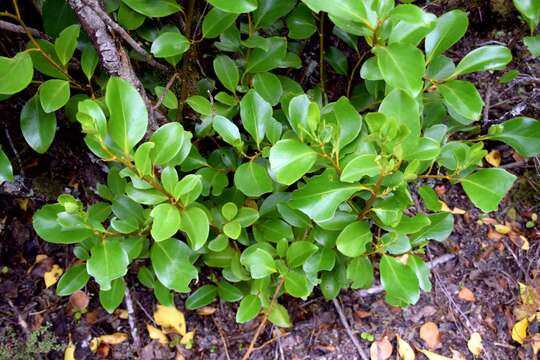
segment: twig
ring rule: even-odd
[[[455,258],[457,256],[454,254],[445,254],[431,261],[426,264],[429,269],[432,269]],[[356,295],[361,297],[365,297],[373,295],[380,293],[384,291],[383,285],[377,285],[379,286],[374,286],[368,289],[364,289],[357,291]]]
[[[338,314],[342,324],[344,327],[349,337],[353,343],[360,357],[364,360],[370,360],[360,344],[357,338],[353,333],[351,328],[342,310],[337,298],[334,298],[333,301],[334,306]]]
[[[99,5],[94,3],[87,0],[83,0],[83,2],[93,9],[92,10],[101,18],[104,23],[108,26],[130,45],[136,52],[143,56],[144,60],[150,65],[159,69],[163,71],[167,71],[170,69],[168,67],[154,60],[152,56],[135,40],[119,25],[113,20],[109,16]]]
[[[483,121],[485,125],[489,120],[489,115],[491,104],[492,87],[491,82],[488,86],[486,93],[485,100],[485,104],[483,114]]]
[[[325,87],[324,68],[325,64],[324,63],[325,50],[324,49],[324,24],[325,16],[323,12],[320,12],[319,33],[319,40],[320,40],[319,44],[320,48],[319,57],[319,66],[320,84],[321,92],[325,98],[326,95],[325,92]]]
[[[125,293],[124,300],[128,314],[128,320],[130,328],[132,339],[133,337],[133,344],[137,352],[141,351],[140,350],[141,344],[136,325],[136,317],[130,292],[127,285],[125,288]]]
[[[242,360],[248,360],[250,356],[254,349],[257,340],[260,334],[264,328],[268,319],[269,314],[270,314],[279,294],[279,292],[284,283],[284,277],[282,277],[277,285],[271,301],[266,312],[265,313],[261,322],[256,331],[248,348],[246,352],[242,358]]]
[[[30,334],[30,330],[29,329],[28,324],[22,316],[19,310],[13,303],[10,299],[8,299],[8,303],[13,310],[16,314],[18,319],[18,323],[21,328],[26,335],[28,335]]]
[[[346,91],[347,97],[350,97],[351,89],[353,80],[358,69],[367,53],[368,52],[365,52],[361,55],[360,55],[357,61],[352,70],[348,81],[347,88],[347,93]]]
[[[26,34],[26,32],[22,26],[18,25],[2,20],[0,20],[0,29],[1,29],[22,34]],[[29,32],[34,36],[42,38],[47,40],[51,40],[51,37],[44,33],[34,28],[28,27],[26,27]]]
[[[156,325],[155,320],[153,318],[142,304],[135,298],[135,301],[139,307],[143,312],[148,319],[152,322],[155,327]]]
[[[227,359],[228,360],[230,360],[230,356],[229,355],[227,342],[222,329],[218,322],[219,321],[214,318],[212,318],[213,322],[217,329],[224,347],[225,355]]]
[[[22,176],[24,179],[25,175],[25,174],[21,160],[18,152],[14,145],[14,144],[10,135],[9,132],[8,128],[6,126],[5,130],[5,134],[12,151],[14,154],[16,160],[19,167],[19,172]]]
[[[157,110],[163,102],[166,96],[166,95],[172,86],[175,80],[178,76],[178,73],[174,73],[167,83],[165,88],[162,93],[159,97],[158,100],[155,105],[152,106],[151,110],[153,111],[157,111]]]

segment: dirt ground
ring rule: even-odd
[[[405,309],[394,308],[384,303],[384,293],[364,296],[358,290],[340,293],[339,302],[353,333],[368,353],[371,342],[365,338],[377,340],[387,337],[394,347],[392,358],[396,358],[396,336],[400,337],[416,348],[425,349],[426,345],[419,335],[420,326],[427,322],[435,322],[441,334],[440,345],[433,351],[451,357],[453,349],[472,360],[466,345],[471,333],[478,332],[483,340],[484,350],[480,358],[489,360],[535,359],[530,344],[521,345],[512,340],[511,333],[519,300],[519,283],[532,284],[540,266],[540,235],[538,227],[525,228],[532,214],[538,212],[540,174],[538,158],[522,162],[503,144],[487,144],[502,153],[502,165],[521,177],[498,211],[489,215],[498,223],[508,223],[529,241],[529,250],[523,250],[523,243],[494,232],[493,226],[480,221],[480,213],[470,205],[460,187],[451,187],[447,184],[430,182],[450,208],[461,208],[464,213],[455,215],[456,229],[446,242],[429,244],[425,256],[428,261],[449,253],[456,256],[432,270],[433,291],[422,295],[418,304]],[[0,339],[9,327],[24,337],[25,328],[32,330],[46,324],[64,345],[71,339],[77,346],[76,359],[100,359],[88,349],[92,337],[115,332],[130,332],[128,321],[108,314],[100,308],[96,286],[90,283],[85,290],[91,300],[87,313],[77,319],[67,299],[56,297],[53,288],[45,289],[43,278],[44,266],[33,267],[37,254],[44,254],[65,269],[75,258],[69,248],[45,243],[37,237],[31,226],[32,215],[37,208],[66,191],[87,201],[95,200],[94,185],[105,177],[102,165],[86,150],[77,125],[60,119],[57,137],[48,153],[38,157],[26,146],[18,128],[18,115],[28,93],[0,104],[0,141],[13,161],[18,176],[16,183],[0,185],[0,320]],[[501,43],[510,47],[515,58],[510,67],[521,74],[509,84],[499,84],[500,72],[471,77],[485,98],[486,107],[482,128],[520,114],[540,118],[538,77],[540,61],[532,59],[520,40],[525,34],[526,26],[519,23],[507,0],[478,1],[466,2],[470,15],[470,27],[464,40],[449,52],[457,59],[476,47],[490,43]],[[292,329],[280,330],[268,325],[258,342],[259,347],[253,354],[252,359],[355,359],[358,354],[332,303],[327,301],[317,292],[305,302],[290,298],[284,299],[294,325]],[[239,359],[249,343],[259,322],[255,320],[243,325],[235,324],[236,304],[213,303],[214,314],[207,316],[185,310],[188,330],[195,330],[194,346],[189,350],[179,346],[178,351],[188,359]],[[142,340],[142,359],[174,359],[178,349],[165,348],[148,338],[146,328],[156,304],[152,293],[138,284],[134,272],[126,277],[134,302],[138,330]],[[109,359],[133,359],[133,347],[126,342],[110,348]],[[348,79],[334,75],[329,68],[330,98],[342,95]],[[463,6],[461,1],[439,1],[426,3],[427,9],[438,14],[451,8]],[[314,42],[306,47],[305,59],[316,58],[318,44]],[[464,287],[474,295],[466,301],[458,295]],[[63,359],[63,351],[49,353],[46,359]],[[175,302],[182,310],[185,296],[176,294]],[[318,75],[316,70],[305,83],[317,83]],[[529,324],[530,333],[538,332],[539,324]],[[343,47],[335,38],[329,36],[329,43]]]

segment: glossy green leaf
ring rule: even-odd
[[[424,206],[428,209],[432,211],[440,211],[442,206],[442,204],[438,197],[436,193],[431,186],[425,185],[424,186],[420,186],[418,189],[418,193],[419,193],[424,203]]]
[[[439,143],[435,140],[427,137],[420,138],[416,147],[411,151],[404,154],[404,159],[408,161],[416,160],[423,161],[430,161],[435,160],[440,153],[440,147]]]
[[[187,298],[185,303],[186,309],[190,310],[194,310],[202,307],[207,305],[211,303],[216,299],[218,293],[218,289],[215,285],[211,285],[207,284],[209,285],[204,285],[199,288],[195,291]]]
[[[336,248],[344,255],[350,257],[357,257],[365,253],[369,244],[372,242],[372,235],[369,224],[364,221],[356,221],[346,226],[340,233],[336,241]]]
[[[338,133],[337,142],[340,149],[352,142],[359,134],[362,127],[362,117],[346,97],[341,97],[333,106],[332,108],[338,128]]]
[[[236,315],[236,322],[241,324],[249,321],[255,318],[259,313],[261,309],[261,304],[260,300],[257,296],[253,295],[248,295],[242,299],[238,308]]]
[[[202,183],[201,176],[193,174],[189,174],[177,183],[174,190],[174,196],[181,201],[184,206],[187,206],[195,201],[201,194],[203,187]]]
[[[311,288],[309,284],[308,280],[304,272],[300,271],[289,271],[285,276],[284,288],[288,294],[294,297],[300,298],[304,298],[308,296],[311,292]]]
[[[365,176],[372,177],[377,176],[380,172],[380,166],[377,162],[378,155],[372,154],[363,154],[354,156],[343,168],[342,172],[340,176],[340,180],[344,182],[354,183],[357,182]]]
[[[203,38],[210,39],[217,37],[231,26],[235,21],[238,16],[238,14],[224,12],[216,8],[212,8],[205,16],[203,20],[202,27]]]
[[[278,182],[286,185],[290,185],[298,180],[308,172],[312,167],[314,165],[318,155],[315,151],[308,146],[294,139],[285,139],[277,142],[271,149],[269,159],[272,172],[274,173]]]
[[[540,21],[540,2],[533,0],[513,0],[514,5],[519,12],[527,22],[529,26],[531,34],[537,26]]]
[[[223,0],[207,0],[211,5],[223,11],[236,14],[247,13],[254,11],[257,7],[257,0],[239,0],[235,1]]]
[[[512,59],[512,55],[510,51],[507,47],[498,45],[486,45],[470,52],[462,58],[462,59],[458,64],[453,75],[455,76],[462,75],[474,72],[492,70],[502,70]]]
[[[538,57],[540,54],[540,35],[535,35],[537,36],[528,36],[523,38],[523,41],[526,46],[533,57],[534,58]]]
[[[154,0],[150,1],[144,0],[121,0],[131,8],[136,11],[146,16],[151,17],[163,17],[171,15],[182,10],[182,7],[174,0]]]
[[[245,71],[249,73],[253,73],[266,72],[278,67],[281,61],[285,58],[287,51],[287,43],[285,39],[281,37],[272,37],[268,39],[268,45],[269,47],[267,51],[259,48],[254,49],[251,54],[247,63]]]
[[[7,95],[15,94],[28,86],[32,80],[33,76],[33,65],[31,56],[26,52],[21,52],[16,54],[14,58],[0,57],[0,94]]]
[[[178,107],[178,100],[175,95],[172,91],[161,86],[156,86],[154,89],[156,93],[157,98],[160,99],[164,91],[166,91],[165,95],[163,95],[163,103],[162,101],[163,106],[164,106],[169,109],[177,109]]]
[[[488,169],[482,169],[461,179],[461,183],[466,193],[476,207],[485,212],[497,211],[499,203],[511,187],[516,179],[517,177],[500,168],[490,168]]]
[[[404,154],[416,148],[421,129],[419,103],[406,92],[401,90],[395,89],[386,96],[379,107],[379,111],[388,117],[394,117],[400,126],[403,125],[409,130],[409,134],[403,139],[401,144]]]
[[[451,47],[462,38],[466,31],[468,26],[468,18],[466,13],[461,10],[452,10],[440,16],[437,20],[434,30],[428,34],[425,40],[425,50],[427,61],[428,63],[436,56],[444,52]]]
[[[372,286],[374,278],[373,269],[371,262],[367,256],[361,256],[355,258],[351,260],[347,267],[347,279],[352,280],[351,289],[369,288]]]
[[[296,1],[284,0],[259,0],[257,9],[253,12],[254,24],[255,28],[262,27],[267,27],[275,24],[278,19],[286,15],[293,9],[296,4]]]
[[[412,45],[392,44],[385,47],[377,47],[373,50],[376,55],[380,72],[386,82],[392,87],[406,91],[415,98],[418,95],[424,86],[423,77],[425,70],[425,62],[424,57],[421,51]]]
[[[155,242],[152,246],[150,254],[153,269],[159,281],[169,289],[173,289],[178,292],[190,292],[189,284],[191,281],[198,278],[198,270],[193,266],[189,260],[189,255],[187,246],[175,238],[171,238],[160,242]]]
[[[189,243],[193,250],[199,250],[206,243],[209,233],[209,220],[207,214],[201,209],[197,207],[190,207],[181,213],[180,230],[186,232]]]
[[[61,79],[68,80],[66,72],[51,64],[49,60],[43,55],[43,52],[47,54],[48,58],[52,59],[57,65],[61,62],[58,58],[53,44],[43,39],[35,39],[36,43],[38,44],[42,51],[33,50],[29,53],[31,57],[34,68],[41,73],[48,76],[55,78]],[[28,50],[29,49],[37,49],[37,45],[32,42],[28,42],[26,46]]]
[[[155,145],[151,151],[151,157],[156,165],[164,165],[170,161],[181,151],[184,141],[184,129],[179,123],[173,122],[174,123],[169,123],[162,126],[152,134],[150,141],[155,144]]]
[[[342,51],[335,47],[329,47],[325,52],[325,59],[332,67],[337,74],[346,75],[348,74],[348,63],[347,58]]]
[[[360,186],[353,184],[340,183],[334,170],[327,170],[322,174],[309,179],[304,187],[294,192],[291,200],[288,205],[303,212],[316,222],[322,222],[331,219],[334,215],[337,208],[341,203],[345,201],[356,192],[361,190]]]
[[[241,290],[235,286],[224,280],[222,280],[217,283],[217,291],[220,299],[229,302],[236,302],[242,299],[244,296]]]
[[[317,30],[313,16],[311,12],[308,7],[303,4],[299,4],[294,10],[287,18],[288,37],[291,39],[298,39],[296,40],[306,39],[310,38]]]
[[[153,41],[150,52],[156,57],[159,58],[165,58],[183,55],[189,48],[190,44],[189,40],[183,35],[177,32],[174,32],[164,32]]]
[[[139,28],[144,22],[146,18],[145,16],[139,13],[132,9],[128,6],[123,3],[120,3],[117,19],[119,24],[120,25],[127,30],[134,30]]]
[[[81,69],[89,81],[92,77],[98,64],[99,60],[96,49],[91,46],[87,46],[82,50],[81,59]]]
[[[443,213],[430,214],[428,217],[430,221],[430,225],[424,228],[418,232],[410,236],[411,242],[413,244],[418,244],[424,241],[429,240],[442,241],[446,240],[453,230],[454,226],[454,219],[452,213],[441,212]]]
[[[253,86],[257,93],[265,100],[273,106],[279,103],[279,101],[283,93],[283,89],[280,81],[278,77],[271,73],[266,72],[262,72],[255,75],[253,79]]]
[[[254,197],[258,197],[273,190],[273,183],[266,169],[261,165],[254,161],[250,161],[239,166],[234,175],[234,184],[241,192],[247,196]]]
[[[93,277],[103,290],[109,290],[111,286],[111,281],[123,277],[127,272],[127,267],[129,263],[128,255],[121,245],[119,240],[115,239],[109,239],[107,240],[100,240],[91,248],[91,255],[86,264],[88,274]]]
[[[205,116],[211,116],[213,112],[213,110],[212,105],[208,99],[202,96],[198,95],[194,95],[186,99],[186,103],[196,112]]]
[[[156,241],[160,241],[168,239],[172,237],[179,230],[180,224],[180,214],[178,209],[174,206],[168,203],[164,203],[158,205],[152,209],[150,215],[153,219],[151,231],[152,238]]]
[[[268,320],[273,324],[279,327],[287,328],[292,326],[287,309],[282,305],[278,303],[275,303],[269,315],[268,316]]]
[[[241,227],[240,223],[237,221],[232,221],[224,225],[223,230],[224,234],[228,237],[234,240],[236,240],[240,237],[242,228]]]
[[[303,265],[308,258],[317,252],[318,248],[316,245],[307,241],[296,241],[291,243],[287,250],[286,257],[288,266],[291,268],[295,268]]]
[[[7,156],[0,146],[0,184],[3,182],[7,181],[9,182],[13,181],[13,169],[11,164]]]
[[[381,282],[389,298],[398,299],[400,303],[404,305],[415,304],[419,298],[419,283],[415,273],[410,267],[403,264],[395,258],[389,256],[383,255],[380,264],[380,270]]]
[[[414,271],[417,277],[420,287],[423,291],[427,292],[431,291],[432,286],[429,278],[430,272],[429,268],[423,260],[417,256],[413,255],[408,257],[407,261],[407,265]]]
[[[530,157],[540,154],[540,123],[538,120],[526,117],[517,117],[500,124],[491,126],[488,133],[489,138],[503,142],[511,146],[523,157]]]
[[[40,103],[42,108],[45,113],[51,113],[61,108],[68,102],[70,95],[70,87],[68,81],[55,79],[45,81],[40,87],[39,90],[39,97]]]
[[[105,101],[109,110],[110,116],[108,124],[109,132],[113,140],[122,150],[127,155],[131,150],[144,136],[146,132],[148,124],[148,113],[144,101],[133,85],[125,80],[118,77],[111,77],[107,84]]]
[[[225,55],[220,55],[214,58],[213,64],[214,70],[218,78],[225,88],[229,90],[234,93],[236,92],[236,87],[238,86],[240,75],[236,63],[229,57]]]
[[[102,287],[100,287],[99,295],[100,303],[105,310],[110,314],[114,312],[122,302],[124,298],[125,292],[125,284],[124,279],[120,278],[112,281],[110,289],[105,289]]]
[[[69,26],[63,30],[55,41],[55,47],[56,53],[62,65],[66,65],[70,60],[73,55],[75,50],[77,46],[77,41],[79,36],[80,30],[80,24]]]
[[[216,115],[213,119],[213,128],[221,137],[224,141],[234,146],[238,146],[242,144],[240,132],[237,126],[233,122],[226,118],[220,115]]]
[[[465,118],[474,121],[479,119],[482,113],[483,101],[475,86],[471,82],[460,80],[452,80],[438,85],[438,90],[443,96],[444,101],[446,105]]]
[[[93,232],[85,226],[76,225],[69,227],[64,227],[59,224],[57,220],[58,215],[65,210],[64,206],[60,204],[50,204],[42,207],[33,215],[33,227],[37,234],[43,239],[48,242],[58,244],[73,244],[81,242],[89,237]]]
[[[41,154],[45,153],[48,149],[55,137],[57,123],[55,113],[45,113],[42,108],[38,96],[33,96],[24,106],[20,115],[20,124],[23,135],[26,141],[32,149]]]
[[[240,103],[240,112],[242,123],[247,132],[250,134],[255,141],[258,147],[264,138],[267,124],[272,116],[272,106],[261,97],[256,91],[252,89],[243,97]]]
[[[320,111],[319,107],[316,103],[311,101],[307,95],[303,94],[291,99],[288,109],[288,118],[291,126],[295,131],[302,142],[304,138],[304,134],[312,134],[317,127],[320,120]]]
[[[52,37],[57,37],[61,31],[70,25],[78,22],[77,16],[71,8],[68,3],[63,0],[48,0],[43,3],[42,9],[43,21],[43,26],[46,33]]]
[[[271,255],[267,251],[260,248],[258,248],[253,251],[249,253],[245,260],[245,264],[249,269],[250,272],[253,279],[261,279],[277,271],[275,262]]]
[[[75,265],[66,270],[64,274],[60,279],[56,288],[56,294],[59,296],[68,296],[84,287],[89,280],[89,276],[87,272],[85,263],[79,265]]]

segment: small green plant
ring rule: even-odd
[[[12,328],[8,327],[3,332],[0,337],[0,360],[19,360],[38,359],[42,355],[46,355],[52,351],[61,351],[64,347],[54,333],[50,332],[48,326],[43,326],[27,335],[26,340],[21,340]]]
[[[154,90],[158,108],[173,120],[149,132],[149,108],[135,87],[123,78],[88,75],[91,97],[78,98],[76,115],[89,149],[111,167],[105,183],[95,187],[103,201],[88,205],[65,193],[56,203],[43,206],[34,216],[33,225],[40,238],[55,244],[73,244],[78,263],[67,270],[57,285],[57,294],[66,296],[84,287],[91,278],[100,286],[99,301],[111,313],[123,300],[127,269],[136,263],[138,280],[153,291],[160,304],[173,305],[173,291],[190,294],[185,304],[188,309],[199,308],[219,299],[239,303],[236,320],[243,324],[264,311],[276,326],[291,326],[287,310],[278,300],[284,294],[305,299],[318,287],[326,299],[334,299],[343,288],[369,288],[378,277],[386,292],[386,301],[398,307],[416,303],[422,291],[430,291],[429,270],[421,256],[429,240],[444,241],[453,230],[453,214],[441,211],[441,203],[425,179],[442,180],[461,185],[473,204],[484,212],[495,211],[516,177],[501,168],[483,168],[484,141],[502,141],[525,157],[540,153],[540,122],[523,116],[490,126],[486,135],[479,132],[483,101],[474,84],[460,77],[476,72],[502,70],[513,58],[508,48],[491,44],[475,49],[456,62],[444,53],[460,40],[468,28],[466,13],[457,9],[437,17],[412,4],[396,4],[392,1],[245,0],[241,1],[209,0],[211,8],[202,21],[202,36],[221,53],[211,56],[217,87],[210,80],[199,83],[201,91],[183,99],[198,116],[197,124],[173,121],[181,114],[178,93],[147,71],[147,87]],[[185,52],[201,40],[188,38],[174,25],[151,21],[180,11],[174,0],[151,2],[126,0],[108,9],[124,27],[132,26],[140,38],[152,43],[150,53],[176,67]],[[283,70],[302,69],[301,47],[318,32],[320,43],[320,86],[306,90]],[[9,78],[2,93],[15,93],[30,84],[37,51],[22,52],[10,68],[0,65],[0,79],[7,71],[20,74],[23,84]],[[344,96],[330,101],[325,90],[325,63],[342,75]],[[358,58],[351,71],[344,51],[324,45],[325,27],[334,23],[332,31]],[[30,102],[39,125],[50,106],[46,90],[41,90]],[[203,269],[212,269],[210,283],[191,290]],[[126,11],[141,20],[140,24],[122,23]],[[419,192],[424,207],[416,208],[411,192]],[[360,42],[370,49],[361,55]],[[36,130],[33,140],[46,133]],[[359,85],[351,87],[359,73]]]
[[[540,53],[540,35],[535,35],[538,25],[540,22],[540,0],[513,0],[514,5],[520,14],[522,18],[527,24],[529,26],[530,36],[524,37],[523,40],[525,44],[533,56],[533,57],[537,57]]]

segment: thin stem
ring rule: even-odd
[[[320,72],[320,84],[321,92],[325,98],[326,96],[325,89],[324,66],[324,58],[325,54],[324,45],[324,24],[325,16],[323,12],[320,13],[319,26],[320,51],[319,65],[320,69],[319,74]]]
[[[418,178],[421,178],[442,179],[451,181],[460,180],[459,178],[455,178],[447,175],[435,175],[427,174],[425,175],[419,175]]]
[[[354,80],[355,75],[363,60],[367,53],[368,52],[364,52],[359,58],[353,68],[349,77],[347,88],[347,93],[346,93],[348,98],[350,97],[351,89],[353,80]]]
[[[268,319],[268,317],[271,312],[273,307],[277,300],[277,298],[285,280],[283,276],[277,285],[275,290],[271,301],[266,312],[265,313],[263,318],[255,333],[249,346],[246,352],[242,358],[242,360],[248,360],[251,354],[254,349],[256,342],[260,334],[264,328]]]
[[[357,217],[360,219],[364,218],[366,214],[370,211],[373,205],[379,194],[381,186],[385,176],[384,174],[381,174],[377,180],[375,186],[374,185],[374,190],[371,196],[367,201],[364,208]]]

